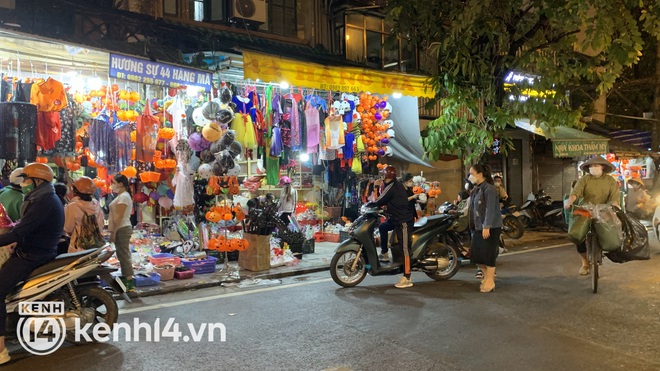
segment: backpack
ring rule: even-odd
[[[83,217],[80,225],[76,227],[76,234],[75,249],[79,251],[88,249],[97,248],[104,244],[104,240],[98,225],[96,215],[86,213],[88,212],[83,211]]]

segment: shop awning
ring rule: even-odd
[[[419,97],[433,97],[434,93],[427,81],[427,77],[392,72],[380,71],[363,68],[340,66],[331,66],[314,63],[297,61],[277,56],[242,50],[243,58],[244,78],[278,83],[285,82],[290,85],[331,91],[355,93],[365,91],[372,93],[385,94],[399,93],[405,95]]]
[[[531,125],[529,119],[516,119],[515,123],[517,127],[547,138],[551,140],[553,145],[553,153],[554,157],[573,157],[599,155],[609,153],[609,138],[604,137],[563,126],[558,126],[551,128],[543,124],[538,125]]]

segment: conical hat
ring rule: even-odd
[[[581,170],[587,173],[589,172],[589,169],[590,165],[599,164],[599,165],[603,165],[603,172],[607,174],[608,173],[610,173],[615,170],[615,167],[608,161],[602,157],[600,156],[596,156],[583,163],[580,167]]]

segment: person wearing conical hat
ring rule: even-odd
[[[565,204],[566,209],[569,209],[577,199],[582,198],[584,204],[589,203],[594,205],[603,204],[608,204],[619,208],[620,192],[617,181],[613,177],[608,175],[616,169],[609,161],[600,156],[595,156],[584,163],[579,167],[586,174],[581,177],[573,188],[572,192]],[[589,275],[589,266],[586,254],[586,242],[576,244],[578,253],[580,254],[582,264],[578,272],[581,275]]]
[[[632,178],[627,182],[628,186],[627,193],[625,200],[625,208],[626,212],[639,219],[643,219],[648,215],[647,211],[643,210],[641,206],[650,201],[650,197],[646,191],[644,182],[639,178]]]

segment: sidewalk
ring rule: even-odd
[[[306,274],[329,270],[329,266],[335,250],[339,244],[331,242],[316,242],[314,254],[305,254],[296,266],[282,266],[259,272],[255,272],[239,269],[240,279],[228,279],[219,272],[223,265],[218,265],[218,269],[213,273],[196,275],[192,279],[164,281],[154,286],[136,287],[136,292],[130,297],[143,297],[217,286],[227,283],[234,283],[249,279],[259,279],[266,280]],[[562,244],[569,244],[565,233],[556,232],[526,231],[523,237],[517,240],[504,239],[509,252],[529,250],[541,247]],[[238,268],[237,262],[229,262],[230,266]]]

